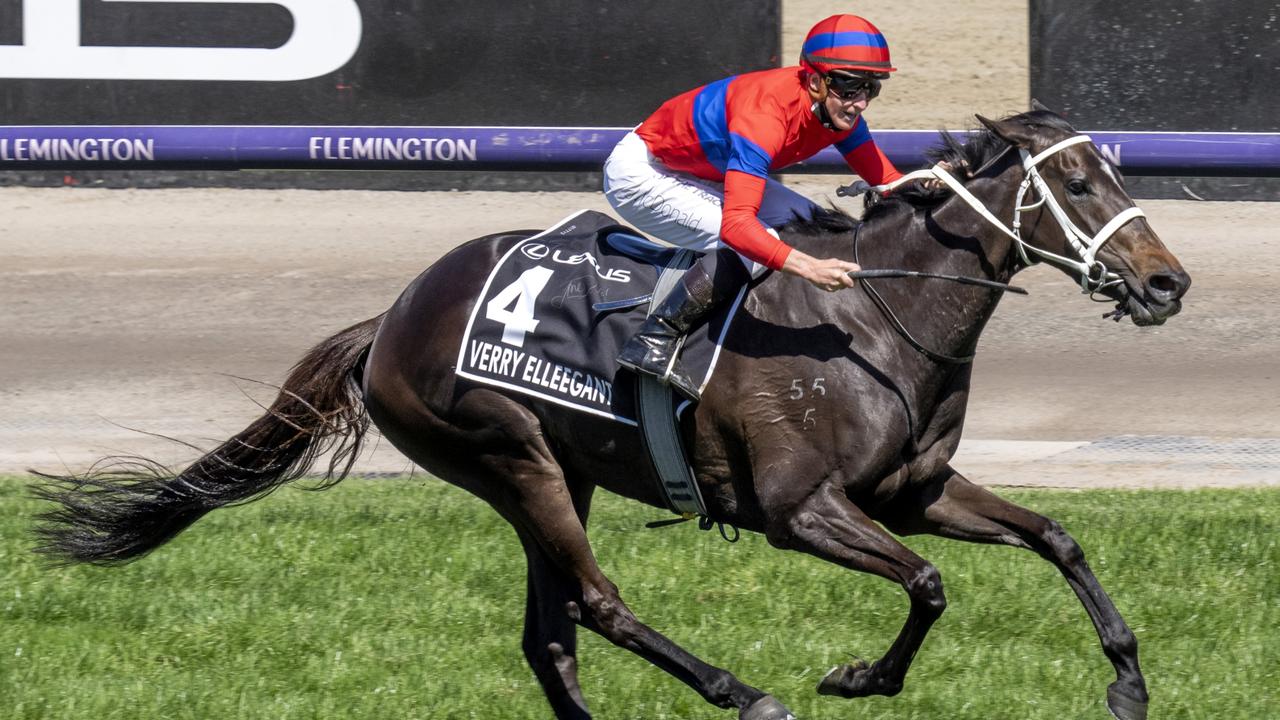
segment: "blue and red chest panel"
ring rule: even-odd
[[[669,168],[710,180],[725,182],[726,188],[721,236],[726,244],[750,258],[777,270],[791,249],[773,238],[756,219],[768,174],[813,156],[822,149],[834,144],[854,172],[872,184],[888,183],[901,175],[874,143],[865,121],[861,117],[850,131],[827,130],[813,111],[801,67],[786,67],[730,77],[681,94],[665,103],[636,130],[653,154]]]

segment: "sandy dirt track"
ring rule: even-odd
[[[543,227],[579,208],[609,210],[602,197],[591,193],[543,193],[29,189],[0,189],[0,471],[81,469],[101,454],[136,451],[175,460],[190,454],[124,427],[167,434],[208,446],[240,429],[273,393],[239,377],[275,383],[312,343],[384,309],[422,268],[461,241],[498,230]],[[1194,277],[1184,313],[1162,327],[1144,329],[1100,319],[1109,306],[1090,304],[1062,274],[1040,267],[1017,277],[1033,294],[1004,300],[981,343],[966,438],[957,466],[981,482],[1004,484],[1167,486],[1280,484],[1280,318],[1275,287],[1280,259],[1280,203],[1204,203],[1149,201],[1142,203],[1157,231]],[[856,10],[873,19],[889,37],[900,72],[868,115],[874,128],[964,127],[973,111],[996,115],[1026,107],[1026,2],[964,0],[944,19],[933,2],[862,2]],[[1160,453],[1090,452],[1088,443],[1128,435],[1204,439],[1197,450]],[[784,1],[784,50],[791,59],[810,23],[838,9],[827,3]],[[384,445],[361,467],[389,472],[409,465]],[[789,182],[815,199],[832,195],[828,178],[799,178]]]
[[[204,441],[225,438],[254,416],[258,409],[239,390],[265,401],[270,392],[229,375],[274,382],[315,341],[384,309],[419,270],[458,242],[501,228],[539,227],[582,207],[605,210],[603,200],[590,193],[405,193],[211,190],[8,190],[1,193],[8,218],[0,247],[0,304],[5,310],[0,330],[0,470],[80,466],[106,451],[172,452],[166,445],[111,424]],[[1004,300],[981,343],[966,438],[987,441],[1083,442],[1121,435],[1280,438],[1277,403],[1280,315],[1274,303],[1280,204],[1144,202],[1152,222],[1194,276],[1184,312],[1161,328],[1139,328],[1100,319],[1106,306],[1089,303],[1061,273],[1038,267],[1017,277],[1033,294]],[[967,465],[976,477],[1019,484],[1037,482],[1036,476],[1010,476],[1005,454],[985,455],[999,466]],[[1051,455],[1061,446],[987,445],[986,451],[1038,448]],[[405,466],[385,447],[377,469]],[[1069,470],[1056,469],[1052,484],[1073,484]],[[1192,474],[1178,482],[1225,482]],[[827,189],[805,187],[816,198]]]

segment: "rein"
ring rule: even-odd
[[[896,269],[866,269],[847,273],[849,277],[858,280],[901,278],[920,278],[939,279],[1024,295],[1029,294],[1025,289],[1008,284],[981,278]],[[975,355],[951,356],[931,350],[916,339],[899,319],[876,289],[868,282],[860,282],[861,286],[865,289],[894,328],[914,349],[936,362],[947,364],[968,364],[974,360]],[[865,182],[859,181],[851,185],[837,188],[837,196],[854,196],[872,188]],[[858,250],[861,226],[857,226],[854,237],[854,261],[861,265]]]
[[[891,269],[889,270],[864,270],[847,273],[850,277],[861,280],[860,286],[867,292],[892,326],[913,348],[933,361],[945,364],[960,365],[972,363],[976,355],[953,356],[931,350],[915,338],[896,315],[876,289],[865,280],[875,278],[891,278],[914,277],[944,279],[962,283],[989,287],[1002,291],[1011,291],[1025,295],[1029,293],[1024,289],[984,279]],[[855,263],[861,264],[858,249],[862,224],[855,227],[853,247]]]
[[[972,277],[940,274],[927,272],[889,269],[874,269],[848,272],[848,276],[854,279],[917,278],[939,279],[1011,292],[1023,295],[1029,295],[1028,291],[1023,288],[995,281]]]

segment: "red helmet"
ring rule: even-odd
[[[888,46],[883,36],[875,26],[859,16],[848,14],[838,14],[818,22],[809,32],[801,50],[800,64],[810,70],[824,75],[834,70],[861,71],[887,74],[896,70],[891,64]]]

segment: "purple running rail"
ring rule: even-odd
[[[4,126],[0,128],[0,169],[261,169],[513,169],[550,171],[598,169],[627,128],[490,127],[436,126],[408,127],[180,126]],[[1128,174],[1178,176],[1280,176],[1280,133],[1224,133],[1088,131],[1105,156]],[[933,131],[878,130],[874,138],[895,164],[904,170],[924,165],[924,151],[940,142],[938,133]],[[840,172],[844,164],[832,148],[791,169],[810,172]]]

